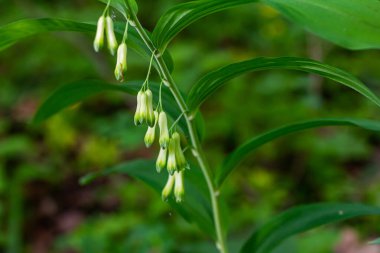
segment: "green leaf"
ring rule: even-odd
[[[71,21],[67,20],[55,19],[43,18],[45,19],[27,19],[18,21],[11,23],[5,25],[0,27],[0,52],[20,40],[40,33],[56,31],[63,31],[86,32],[95,32],[96,28],[96,25]]]
[[[231,172],[252,152],[267,143],[273,140],[286,135],[297,132],[313,128],[328,126],[353,126],[363,128],[369,130],[376,131],[380,131],[380,122],[367,120],[363,119],[345,118],[324,118],[318,119],[305,121],[288,125],[269,131],[251,139],[246,142],[240,146],[230,154],[227,156],[219,170],[217,170],[216,179],[216,184],[219,188]]]
[[[352,49],[380,48],[380,28],[378,24],[380,23],[380,2],[377,0],[343,1],[336,0],[332,1],[326,0],[317,0],[313,1],[307,0],[260,0],[263,2],[272,6],[294,22],[314,33],[339,45]],[[194,22],[210,14],[243,4],[259,2],[259,0],[205,0],[201,1],[192,1],[176,5],[167,11],[160,19],[153,33],[154,42],[159,49],[165,49],[170,41],[181,31]]]
[[[172,198],[167,202],[182,216],[188,221],[196,223],[204,232],[214,238],[215,238],[211,207],[207,192],[206,184],[199,170],[193,166],[191,170],[186,170],[185,175],[185,198],[182,203],[178,204]],[[160,195],[168,176],[167,172],[157,173],[155,169],[155,162],[146,160],[135,160],[135,161],[124,163],[97,173],[93,173],[86,176],[80,180],[81,184],[87,184],[99,177],[117,173],[126,174],[142,181],[152,188]]]
[[[120,91],[125,92],[131,94],[136,94],[138,90],[138,85],[114,85],[106,83],[101,81],[93,80],[85,80],[71,83],[63,86],[54,91],[46,101],[40,106],[33,119],[33,123],[38,124],[64,109],[77,103],[81,102],[86,99],[90,97],[98,94],[105,91]]]
[[[295,207],[275,217],[254,232],[242,248],[241,253],[269,253],[278,246],[282,242],[286,239],[292,236],[326,224],[346,220],[355,217],[380,214],[380,208],[368,206],[360,204],[336,203],[320,203]]]
[[[337,82],[355,90],[375,103],[380,107],[380,99],[374,94],[359,80],[350,74],[337,68],[309,59],[290,57],[278,57],[268,58],[263,57],[237,63],[226,66],[212,72],[203,77],[200,81],[195,84],[190,91],[188,99],[190,110],[194,111],[209,97],[219,88],[223,86],[228,81],[240,75],[250,72],[262,70],[281,69],[295,70],[302,71],[319,75]]]
[[[227,9],[233,7],[249,3],[257,2],[260,0],[228,0],[230,1],[222,0],[205,0],[201,1],[192,1],[176,5],[167,11],[159,20],[153,32],[152,37],[153,41],[157,47],[163,51],[167,46],[170,41],[181,31],[194,22],[204,17],[213,13]]]
[[[82,32],[94,34],[96,30],[96,25],[87,23],[78,22],[67,20],[43,18],[45,19],[26,19],[7,24],[0,27],[0,51],[4,50],[20,40],[39,34],[49,32],[63,31]],[[151,53],[139,36],[135,29],[129,29],[127,43],[128,47],[132,49],[149,61],[151,57]],[[125,24],[119,23],[115,23],[115,33],[120,41],[124,32]],[[173,71],[173,61],[169,53],[166,51],[163,57],[168,67],[169,71]],[[91,43],[88,47],[92,47]]]
[[[352,49],[357,49],[380,48],[380,1],[376,0],[358,0],[354,1],[330,0],[291,0],[263,0],[263,2],[269,4],[287,17],[292,21],[300,25],[310,31],[324,38],[344,47]]]

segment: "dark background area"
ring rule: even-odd
[[[97,54],[92,49],[92,36],[76,33],[51,33],[36,36],[23,41],[0,53],[0,252],[62,253],[89,252],[214,252],[214,247],[208,236],[201,233],[195,225],[188,224],[144,184],[126,176],[114,175],[101,178],[86,186],[79,186],[78,179],[89,172],[98,171],[121,162],[138,158],[154,158],[156,152],[145,148],[143,142],[144,130],[133,126],[135,97],[110,92],[94,97],[63,112],[39,125],[32,125],[31,120],[38,106],[59,86],[81,79],[103,79],[113,82],[114,59],[105,52]],[[281,211],[294,205],[324,201],[359,202],[380,206],[380,173],[380,134],[359,129],[344,127],[327,127],[315,130],[309,130],[282,138],[264,146],[242,163],[225,184],[224,193],[232,213],[229,223],[232,233],[229,239],[232,247],[236,247],[255,227]],[[261,56],[288,56],[309,57],[343,69],[355,75],[377,94],[380,94],[379,52],[375,50],[351,51],[335,46],[308,33],[289,22],[269,7],[257,3],[211,15],[197,22],[181,33],[169,47],[175,63],[174,78],[185,93],[203,74],[230,63]],[[380,110],[373,104],[351,90],[330,81],[303,73],[287,71],[267,71],[248,74],[233,80],[203,105],[206,134],[204,146],[211,165],[214,169],[226,155],[247,139],[270,129],[289,123],[319,117],[345,116],[378,119]],[[378,218],[361,218],[338,225],[320,228],[287,241],[277,252],[335,252],[350,253],[353,248],[378,236]],[[102,13],[104,5],[96,1],[32,1],[26,0],[0,1],[0,25],[25,18],[54,17],[94,23]],[[139,1],[139,16],[146,28],[151,31],[160,15],[177,1],[166,0],[156,1]],[[145,76],[148,63],[130,50],[128,80],[141,79]]]

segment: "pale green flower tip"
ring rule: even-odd
[[[148,113],[147,123],[149,127],[153,127],[155,124],[155,118],[153,113]]]
[[[155,127],[151,128],[152,127],[149,127],[144,138],[144,141],[147,148],[148,148],[153,144],[155,137]]]
[[[176,167],[169,167],[168,165],[167,170],[169,174],[169,175],[174,176],[174,175],[176,171]]]
[[[168,150],[168,154],[167,169],[170,174],[173,174],[177,169],[176,157],[175,150],[175,141],[174,139],[170,139],[169,144]]]
[[[148,89],[145,91],[146,97],[146,104],[147,112],[146,117],[145,119],[147,123],[150,127],[154,126],[155,122],[155,117],[153,109],[153,95],[150,89]]]
[[[123,67],[119,64],[117,64],[115,68],[115,71],[114,72],[116,80],[121,82],[122,81],[124,80],[124,76],[122,68]]]
[[[176,202],[182,202],[185,194],[185,191],[183,181],[183,171],[179,171],[181,172],[176,172],[174,177],[175,177],[174,195],[175,195]]]
[[[162,149],[161,147],[156,163],[156,169],[159,174],[164,168],[165,168],[167,159],[167,149]]]
[[[142,92],[141,97],[140,115],[139,121],[141,125],[142,124],[143,124],[147,117],[148,111],[147,105],[146,100],[147,102],[147,97],[145,92]]]
[[[97,26],[97,28],[95,38],[93,43],[94,49],[97,53],[103,47],[104,43],[104,38],[105,22],[105,18],[106,17],[102,16],[98,19]]]
[[[160,136],[159,141],[161,148],[167,148],[169,144],[170,139],[169,136],[168,125],[166,113],[163,111],[161,111],[158,118],[158,123],[160,130]]]
[[[134,117],[134,124],[137,126],[141,124],[141,110],[142,100],[141,102],[142,98],[143,92],[140,90],[137,95],[137,102],[136,111]]]
[[[164,138],[166,137],[161,137],[159,141],[160,147],[164,149],[167,149],[168,148],[169,138],[170,137]]]
[[[174,176],[169,175],[167,182],[162,192],[162,199],[163,201],[167,201],[173,189],[174,182],[175,180]]]
[[[174,132],[172,135],[172,137],[176,142],[179,141],[180,143],[180,136],[178,132]]]
[[[112,18],[109,16],[107,16],[106,19],[106,31],[108,46],[108,48],[111,54],[114,55],[118,47],[118,45],[114,31],[114,27]]]

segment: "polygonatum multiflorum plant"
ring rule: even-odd
[[[294,57],[265,57],[255,58],[225,66],[211,72],[200,79],[187,94],[182,92],[172,76],[173,63],[168,50],[171,40],[186,27],[205,16],[230,8],[258,2],[272,6],[289,19],[314,33],[343,47],[354,50],[380,47],[380,2],[375,0],[331,1],[327,0],[208,0],[188,1],[175,5],[164,13],[158,21],[152,33],[148,32],[141,24],[138,16],[138,3],[134,0],[101,0],[105,7],[97,22],[86,23],[57,19],[41,19],[23,20],[3,26],[0,30],[0,49],[4,49],[23,38],[46,31],[76,31],[94,34],[93,49],[99,53],[106,45],[110,54],[115,56],[115,66],[114,75],[119,84],[108,84],[102,81],[89,80],[76,82],[59,88],[40,108],[33,121],[38,123],[63,109],[92,95],[107,90],[116,90],[136,95],[137,106],[134,116],[134,125],[147,128],[144,141],[147,148],[158,142],[159,151],[154,161],[139,160],[126,163],[112,168],[112,172],[123,172],[140,179],[161,193],[162,197],[187,220],[194,223],[214,240],[217,248],[222,253],[229,252],[227,228],[223,224],[223,212],[219,209],[226,204],[221,197],[223,183],[242,160],[262,145],[287,134],[316,127],[349,125],[376,131],[380,131],[380,123],[363,119],[343,118],[331,118],[315,119],[282,126],[250,139],[228,155],[218,168],[211,170],[201,145],[202,132],[199,126],[202,121],[202,115],[199,109],[202,103],[213,95],[216,91],[230,80],[245,73],[261,70],[284,69],[300,71],[316,74],[352,89],[380,107],[380,99],[359,80],[347,72],[314,60]],[[241,252],[269,253],[288,237],[325,224],[359,216],[380,214],[380,208],[350,203],[321,203],[295,207],[275,217],[254,231],[241,248]],[[127,52],[130,48],[148,60],[146,79],[142,82],[129,80],[127,66]],[[93,179],[109,172],[106,171],[85,176],[81,183],[88,183]],[[114,21],[110,14],[111,8],[121,12],[123,19]],[[152,80],[151,71],[157,71],[158,80]],[[155,168],[158,173],[151,173]]]

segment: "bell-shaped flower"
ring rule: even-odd
[[[175,174],[174,173],[177,169],[176,159],[175,152],[175,141],[172,137],[169,142],[168,151],[167,169],[169,174],[171,175]]]
[[[167,201],[173,189],[175,178],[174,176],[170,175],[169,176],[167,182],[162,192],[162,197],[163,201]]]
[[[162,148],[166,148],[168,147],[170,138],[169,137],[168,122],[166,114],[164,111],[161,111],[159,115],[158,123],[160,131],[159,143],[161,147]]]
[[[123,42],[123,43],[119,45],[117,53],[117,61],[115,69],[115,76],[118,81],[123,81],[127,70],[127,46],[125,42]]]
[[[160,148],[160,151],[158,157],[156,161],[156,169],[159,174],[166,166],[167,161],[167,157],[168,149],[166,149]]]
[[[137,102],[136,111],[134,117],[134,123],[136,126],[141,124],[142,118],[141,111],[142,103],[143,91],[140,90],[137,95]]]
[[[185,194],[184,184],[183,182],[184,172],[182,169],[181,171],[177,171],[174,176],[175,178],[174,194],[175,196],[176,202],[182,202]]]
[[[114,31],[114,27],[112,18],[109,16],[107,16],[106,19],[106,34],[108,46],[108,48],[111,54],[114,55],[118,47],[118,45]]]
[[[188,168],[188,164],[182,150],[180,142],[180,136],[176,131],[174,134],[173,132],[172,138],[175,142],[175,151],[176,163],[178,170],[183,170],[187,168]]]
[[[142,91],[141,99],[140,114],[141,116],[139,120],[140,124],[143,124],[146,120],[148,114],[147,101],[146,103],[147,99],[146,92]]]
[[[148,129],[144,138],[144,141],[147,148],[151,146],[153,144],[155,137],[155,132],[157,121],[156,119],[153,127],[148,127]],[[158,113],[157,111],[154,111],[154,114],[157,115],[157,117],[154,118],[157,118],[158,117]]]
[[[145,119],[148,125],[148,126],[152,127],[155,123],[155,116],[153,108],[153,95],[150,89],[148,89],[145,91],[146,97],[146,106],[147,110],[146,114]]]
[[[104,43],[104,38],[105,22],[105,18],[106,17],[102,16],[98,19],[97,26],[97,28],[95,38],[93,43],[94,49],[97,53],[103,47]]]

